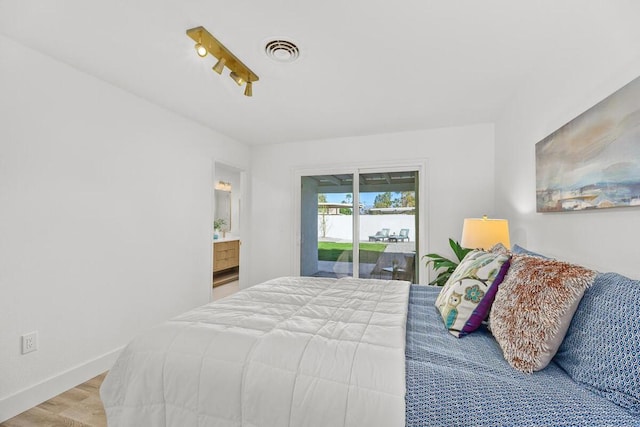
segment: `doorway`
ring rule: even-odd
[[[216,288],[221,286],[239,288],[241,265],[241,256],[242,216],[240,211],[242,196],[242,178],[243,172],[239,169],[220,163],[215,162],[212,187],[213,193],[213,234],[212,257],[212,286]]]
[[[300,243],[299,257],[300,275],[320,277],[351,277],[402,280],[418,283],[419,278],[417,261],[420,231],[420,197],[419,184],[421,167],[396,168],[377,169],[363,168],[347,171],[334,171],[316,174],[302,173],[299,178],[300,194]]]

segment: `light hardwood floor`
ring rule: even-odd
[[[218,286],[213,288],[213,300],[215,301],[235,293],[239,290],[239,281],[234,281],[227,284]]]
[[[3,427],[33,427],[38,426],[56,427],[60,426],[73,427],[107,427],[107,422],[102,403],[99,396],[99,388],[106,374],[104,373],[63,393],[0,424]]]
[[[107,422],[102,403],[99,396],[99,388],[107,374],[104,373],[63,393],[0,424],[0,427],[40,427],[44,426],[51,427],[107,427]],[[239,291],[238,281],[214,288],[213,299],[217,300]]]

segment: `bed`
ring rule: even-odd
[[[626,409],[608,399],[616,392],[615,384],[635,378],[626,386],[638,395],[638,345],[637,332],[637,316],[627,317],[624,313],[640,311],[637,304],[640,287],[632,288],[629,280],[610,273],[601,276],[587,292],[579,309],[581,319],[572,328],[570,341],[584,339],[583,344],[589,347],[599,342],[597,337],[603,330],[626,329],[628,334],[606,334],[604,341],[608,345],[599,350],[590,349],[587,358],[595,362],[585,367],[588,373],[605,377],[609,385],[604,393],[571,378],[564,369],[571,365],[560,363],[555,357],[544,370],[529,374],[514,370],[504,358],[500,346],[485,326],[461,339],[454,338],[444,326],[440,313],[433,307],[441,288],[412,285],[410,292],[406,347],[406,427],[448,427],[452,426],[515,427],[547,426],[560,427],[640,427],[640,412]],[[589,312],[593,306],[600,306],[597,325]],[[638,406],[640,401],[630,393],[623,395]],[[569,345],[561,347],[560,357],[570,349]],[[597,359],[603,355],[606,361],[598,367]],[[617,311],[624,312],[616,318]]]
[[[103,383],[101,394],[110,426],[286,426],[325,427],[354,426],[384,427],[405,426],[405,341],[410,283],[404,281],[286,277],[272,280],[188,312],[140,335],[125,348]]]

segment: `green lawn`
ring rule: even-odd
[[[323,261],[337,261],[339,256],[344,252],[348,250],[348,259],[343,260],[352,262],[352,251],[353,247],[352,243],[324,242],[318,242],[318,260]],[[359,243],[360,253],[360,263],[370,263],[375,264],[381,252],[383,252],[387,245],[383,243]]]

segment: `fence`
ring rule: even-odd
[[[360,215],[360,226],[359,241],[369,241],[369,236],[373,236],[376,232],[386,228],[390,229],[390,234],[399,234],[401,229],[409,229],[409,237],[410,241],[415,241],[415,216],[404,214],[386,214],[384,215]],[[349,215],[324,215],[318,214],[318,236],[323,240],[343,240],[352,241],[353,220],[353,216]]]

